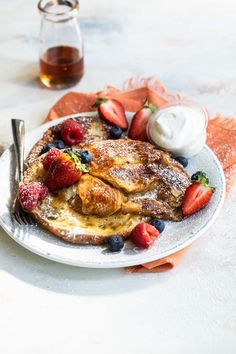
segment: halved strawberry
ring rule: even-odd
[[[148,101],[146,101],[143,108],[138,111],[137,111],[132,120],[131,125],[128,136],[132,139],[135,140],[145,141],[149,141],[148,138],[146,131],[146,127],[149,119],[152,114],[154,114],[157,108],[153,105],[148,103]]]
[[[62,188],[68,187],[78,181],[82,174],[82,172],[87,172],[86,167],[83,163],[82,165],[79,155],[72,151],[62,153],[52,162],[50,167],[45,181],[45,184],[51,192]]]
[[[92,107],[94,108],[98,107],[98,111],[100,116],[107,122],[111,125],[114,126],[121,128],[122,130],[126,130],[128,127],[128,122],[125,114],[125,110],[122,104],[118,101],[116,99],[98,98],[95,103]]]
[[[61,151],[59,149],[52,147],[48,152],[44,158],[43,157],[42,163],[45,170],[48,171],[52,163],[61,153]]]
[[[214,190],[214,188],[210,187],[208,184],[208,179],[205,174],[206,173],[198,171],[198,179],[195,183],[195,180],[192,180],[193,184],[192,184],[186,189],[182,205],[182,211],[184,216],[189,216],[196,212],[197,211],[205,207],[209,202],[213,194]]]
[[[137,246],[141,248],[147,248],[152,245],[158,236],[159,235],[159,231],[153,226],[147,223],[143,222],[144,223],[139,223],[133,230],[130,237],[133,243]]]

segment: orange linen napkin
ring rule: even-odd
[[[170,94],[163,85],[153,77],[145,79],[136,78],[128,80],[125,84],[124,90],[120,90],[113,87],[109,86],[103,91],[92,93],[71,92],[65,95],[51,108],[45,121],[47,122],[63,116],[75,113],[93,111],[92,106],[97,97],[108,97],[118,99],[124,106],[126,111],[134,112],[141,108],[146,99],[159,107],[166,103],[182,100],[181,94]],[[225,173],[227,184],[227,190],[232,185],[235,178],[236,166],[236,119],[232,118],[222,118],[220,114],[215,118],[210,120],[207,129],[207,144],[214,152],[221,163]],[[162,259],[137,266],[125,268],[129,272],[163,272],[171,269],[177,264],[188,249],[189,246],[182,250]]]

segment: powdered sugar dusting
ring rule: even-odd
[[[12,173],[13,169],[12,157],[13,155],[13,149],[6,151],[2,157],[0,163],[1,172],[0,177],[0,183],[2,187],[2,202],[0,206],[0,217],[5,229],[20,243],[27,248],[43,256],[63,263],[67,263],[79,266],[94,267],[121,267],[129,265],[141,264],[156,259],[166,256],[186,246],[202,234],[210,226],[208,226],[215,217],[221,207],[224,196],[224,183],[222,171],[214,156],[208,148],[204,146],[204,149],[196,156],[190,160],[187,169],[190,175],[194,172],[201,169],[206,172],[212,185],[216,187],[212,200],[206,208],[187,219],[177,223],[167,222],[165,230],[153,247],[147,250],[135,249],[131,243],[127,242],[123,250],[116,254],[110,253],[100,246],[82,245],[66,243],[38,226],[20,228],[16,223],[13,223],[9,216],[10,208],[9,200],[11,200],[12,188],[14,177]],[[35,139],[35,133],[27,137],[26,146],[31,146]],[[38,127],[38,139],[42,133],[42,127]],[[125,225],[125,219],[121,221]],[[74,242],[77,236],[73,236]],[[131,113],[128,117],[132,117]],[[87,237],[83,237],[85,241]]]

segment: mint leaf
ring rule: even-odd
[[[88,171],[85,164],[82,163],[80,158],[78,154],[72,151],[67,151],[66,153],[69,155],[71,160],[75,165],[78,171],[84,172],[88,172]]]

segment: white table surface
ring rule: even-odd
[[[236,352],[236,257],[235,206],[236,196],[235,189],[228,198],[220,216],[213,226],[202,238],[195,242],[180,264],[172,271],[160,274],[127,275],[121,270],[96,270],[76,268],[55,263],[32,254],[15,243],[1,229],[0,234],[0,354],[7,354],[47,354],[51,353],[64,354],[92,353],[113,354],[212,354],[232,354]],[[212,115],[219,112],[236,117],[236,6],[234,0],[177,0],[147,0],[143,1],[131,0],[112,1],[106,0],[81,0],[80,16],[85,39],[86,73],[81,83],[75,88],[82,91],[99,90],[107,83],[120,87],[126,78],[137,75],[145,76],[156,75],[171,91],[180,91],[209,108]],[[12,117],[25,119],[28,131],[41,123],[50,106],[67,91],[51,91],[38,87],[37,75],[39,16],[36,7],[36,1],[29,0],[0,1],[0,145],[11,143],[10,121]]]

